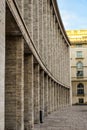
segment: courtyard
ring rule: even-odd
[[[44,123],[43,123],[39,125],[35,125],[35,130],[87,130],[87,106],[85,105],[81,105],[83,106],[77,105],[79,106],[66,107],[58,110],[58,111],[51,114],[46,118],[44,119]]]

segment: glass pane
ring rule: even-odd
[[[84,93],[84,89],[78,89],[77,92],[78,95],[83,95]]]
[[[77,87],[78,88],[84,88],[84,85],[81,83],[79,83]]]
[[[76,44],[77,47],[82,47],[82,44]]]
[[[84,68],[83,67],[83,63],[82,62],[78,62],[77,64],[77,68],[80,69]]]
[[[82,77],[83,75],[83,71],[77,71],[77,77]]]
[[[77,58],[81,58],[82,56],[82,51],[77,51]]]

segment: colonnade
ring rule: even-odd
[[[7,38],[6,50],[6,106],[5,104],[6,112],[6,130],[9,129],[24,130],[31,130],[34,128],[34,124],[39,123],[41,122],[40,117],[40,113],[44,122],[44,118],[53,112],[58,110],[61,106],[61,108],[65,106],[69,105],[69,88],[67,88],[55,82],[41,67],[37,62],[34,57],[33,54],[24,54],[24,47],[23,40],[22,38],[17,36],[18,37],[12,38]],[[13,45],[14,43],[14,47]]]
[[[5,5],[6,3],[6,9],[4,13],[6,12],[6,28],[5,55],[5,71],[4,69],[5,77],[5,117],[4,115],[5,121],[5,130],[34,130],[34,124],[38,124],[44,122],[44,118],[53,112],[61,108],[70,104],[70,69],[69,54],[69,50],[70,44],[64,29],[58,9],[56,0],[13,0],[15,1],[10,0],[6,0]]]

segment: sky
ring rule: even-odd
[[[57,0],[59,9],[60,11],[61,16],[64,26],[66,30],[70,30],[83,29],[87,29],[87,0]]]

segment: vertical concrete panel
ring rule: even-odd
[[[24,0],[24,19],[27,26],[27,28],[29,32],[32,39],[33,41],[33,0]]]
[[[51,55],[51,51],[52,45],[51,47],[52,39],[52,34],[51,36],[52,32],[51,21],[51,11],[50,0],[49,2],[48,5],[49,3],[48,7],[49,19],[49,23],[50,21],[49,26],[49,69],[51,72],[51,61],[52,63]]]
[[[44,62],[47,66],[47,47],[46,49],[47,45],[47,0],[43,0],[43,52]]]
[[[4,100],[5,94],[4,96],[5,84],[5,0],[0,0],[0,31],[1,29],[0,38],[0,129],[3,130],[4,130],[4,104],[5,98]]]
[[[6,86],[5,95],[6,93],[5,100],[5,119],[6,123],[5,128],[6,130],[10,129],[19,130],[23,130],[24,128],[24,124],[23,122],[24,118],[23,114],[24,116],[23,110],[24,112],[24,42],[22,38],[23,37],[18,37],[14,36],[16,37],[7,37],[6,40],[6,70],[5,68],[6,74],[6,80],[5,84]]]
[[[24,67],[24,118],[25,128],[23,129],[29,130],[27,129],[32,130],[34,127],[34,108],[33,104],[34,106],[33,100],[34,102],[34,83],[33,85],[34,79],[34,72],[33,59],[33,55],[31,54],[29,55],[25,55],[24,62],[25,66]]]
[[[24,4],[23,1],[25,0],[14,0],[17,2],[18,6],[18,8],[22,17],[23,17],[23,8]]]
[[[39,0],[39,53],[41,58],[43,59],[43,0]]]
[[[44,81],[44,116],[47,116],[48,114],[48,76],[47,75],[43,75],[45,76]]]
[[[39,104],[40,100],[40,67],[36,62],[34,65],[34,123],[39,123],[40,121],[39,115],[40,109],[40,102]]]
[[[51,62],[52,60],[51,65],[51,71],[53,74],[54,76],[54,69],[53,71],[54,67],[53,66],[54,64],[53,57],[54,59],[53,54],[53,49],[54,43],[53,39],[54,41],[53,36],[53,28],[54,30],[53,21],[53,7],[51,5]]]
[[[33,17],[33,38],[34,44],[39,54],[39,1],[37,0],[33,0],[33,15],[32,13]]]

